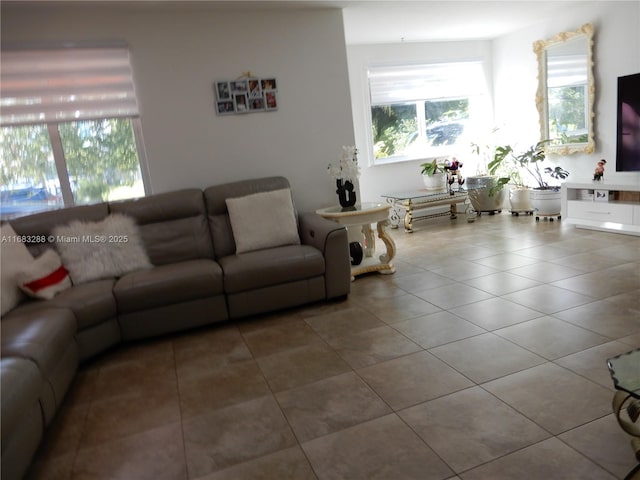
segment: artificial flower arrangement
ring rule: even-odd
[[[329,175],[334,179],[353,183],[359,176],[360,172],[357,157],[358,151],[355,146],[342,146],[342,152],[337,165],[329,164],[328,169]]]
[[[338,165],[329,164],[328,169],[329,174],[336,182],[337,192],[340,205],[345,209],[353,209],[356,202],[356,195],[354,183],[360,174],[357,158],[357,150],[355,146],[343,146]]]

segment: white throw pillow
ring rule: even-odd
[[[6,313],[17,306],[24,297],[24,295],[19,288],[16,278],[16,274],[27,265],[33,262],[33,257],[25,245],[21,242],[17,241],[16,233],[11,225],[7,223],[0,225],[0,256],[1,270],[0,274],[1,306],[0,310],[2,315]]]
[[[42,299],[51,299],[59,292],[71,287],[71,281],[67,270],[62,264],[60,257],[53,249],[47,249],[45,252],[16,274],[16,278],[19,288],[32,297]]]
[[[301,244],[290,190],[286,189],[258,193],[236,198],[227,198],[226,202],[236,246],[236,253],[240,253],[279,246],[297,244]]]
[[[146,252],[137,226],[133,218],[120,214],[113,214],[98,222],[88,222],[74,221],[65,226],[54,227],[53,232],[57,239],[56,246],[62,258],[62,262],[69,272],[73,283],[78,284],[100,279],[118,277],[129,272],[153,267]]]

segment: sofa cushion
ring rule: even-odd
[[[65,308],[71,310],[75,315],[77,322],[77,330],[81,331],[116,317],[117,313],[115,298],[113,294],[113,288],[115,283],[115,279],[105,279],[74,286],[58,294],[55,298],[46,302],[47,306],[52,307]]]
[[[71,287],[71,282],[68,271],[63,267],[59,254],[52,249],[48,249],[44,253],[27,265],[23,266],[16,275],[16,278],[19,288],[28,295],[35,298],[48,300],[54,298],[55,295],[62,291]]]
[[[2,330],[1,347],[0,351],[2,358],[9,357],[18,357],[30,359],[36,363],[46,379],[54,371],[74,340],[76,329],[76,320],[71,310],[59,308],[44,308],[28,309],[18,308],[3,317],[1,322]]]
[[[2,251],[0,257],[0,288],[1,292],[0,301],[1,314],[3,315],[15,307],[24,299],[25,295],[19,288],[16,276],[25,266],[33,263],[33,257],[23,243],[18,241],[16,233],[11,225],[7,223],[0,225],[0,238]]]
[[[1,411],[0,415],[1,423],[1,441],[2,451],[1,472],[0,476],[4,479],[14,479],[23,478],[24,474],[28,467],[42,437],[45,426],[40,401],[40,394],[43,388],[43,379],[36,365],[29,360],[18,358],[5,358],[0,361],[0,389],[2,393]]]
[[[109,203],[111,213],[121,213],[135,218],[139,228],[148,255],[153,265],[162,265],[197,259],[213,259],[213,248],[207,220],[207,215],[202,191],[197,189],[187,189],[178,191],[153,195],[137,199]]]
[[[149,268],[152,266],[148,258],[143,245],[134,219],[121,214],[113,214],[98,222],[73,221],[66,225],[62,225],[54,228],[53,232],[57,239],[57,248],[61,255],[64,266],[69,270],[73,284],[78,284],[105,278],[117,277],[132,271]]]
[[[0,362],[0,373],[2,394],[1,411],[0,417],[1,421],[1,438],[3,447],[9,443],[9,439],[20,426],[24,414],[33,404],[38,402],[39,396],[42,389],[43,379],[36,365],[32,361],[17,357],[3,358]]]
[[[288,180],[284,177],[269,177],[247,180],[209,187],[204,190],[204,198],[216,259],[233,254],[236,250],[226,203],[226,198],[240,197],[256,193],[291,188]]]
[[[261,249],[294,244],[300,244],[297,223],[290,189],[281,189],[267,192],[261,192],[241,197],[229,198],[226,201],[236,247],[236,253],[243,253]]]
[[[117,281],[113,291],[115,296],[119,314],[148,309],[203,298],[216,296],[223,293],[223,286],[222,271],[219,264],[212,260],[203,259],[201,260],[193,260],[155,267],[151,270],[134,272],[124,276]]]
[[[28,236],[36,241],[26,244],[33,256],[38,256],[43,253],[46,249],[55,248],[55,237],[51,237],[53,230],[56,226],[69,224],[67,223],[77,220],[91,222],[103,220],[109,214],[107,202],[92,205],[68,207],[12,219],[11,223],[16,232],[20,235]]]
[[[291,245],[244,253],[239,255],[229,255],[219,260],[224,272],[224,287],[226,293],[233,293],[310,278],[324,274],[325,268],[324,259],[320,251],[313,247],[305,245]]]

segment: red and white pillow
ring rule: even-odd
[[[19,288],[31,297],[42,299],[51,299],[58,293],[72,286],[68,271],[62,264],[60,257],[56,251],[48,249],[44,253],[17,272],[15,278]]]

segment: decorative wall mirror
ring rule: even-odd
[[[595,147],[594,132],[594,117],[593,108],[595,93],[592,53],[593,37],[593,26],[589,23],[574,31],[561,33],[550,39],[534,42],[534,50],[537,56],[539,72],[536,102],[540,117],[541,140],[550,140],[546,147],[547,153],[563,154],[582,153],[592,153]]]

